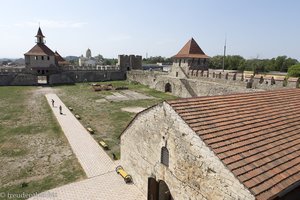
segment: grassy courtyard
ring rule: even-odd
[[[154,99],[138,100],[133,100],[114,102],[105,101],[105,97],[112,94],[114,92],[121,92],[119,91],[104,91],[94,92],[91,85],[87,83],[83,84],[77,84],[74,86],[64,86],[56,87],[59,96],[65,104],[74,108],[73,114],[78,114],[82,117],[81,122],[85,127],[92,127],[95,131],[94,137],[97,141],[104,140],[109,145],[110,149],[108,153],[111,157],[113,153],[119,158],[120,154],[119,137],[122,132],[135,115],[136,114],[120,110],[121,108],[130,107],[142,107],[146,108],[168,99],[173,99],[177,97],[151,89],[149,87],[139,84],[135,84],[125,81],[115,81],[113,82],[106,82],[100,84],[111,84],[115,87],[126,86],[129,90],[144,94],[148,96],[154,97]]]
[[[43,191],[78,180],[82,179],[86,176],[71,149],[65,137],[51,111],[44,95],[47,91],[47,88],[29,87],[0,87],[0,192],[5,197],[0,199],[6,199],[8,193],[13,194],[42,192]]]
[[[165,93],[156,91],[139,84],[135,84],[125,81],[116,81],[112,82],[106,82],[101,84],[111,84],[115,87],[123,86],[128,87],[129,91],[133,91],[155,98],[151,99],[135,99],[131,100],[114,102],[105,100],[106,97],[115,93],[122,93],[122,91],[106,91],[94,92],[91,85],[87,83],[78,84],[70,86],[59,86],[50,88],[34,87],[0,87],[0,194],[6,194],[37,193],[85,178],[85,174],[72,151],[44,96],[47,93],[56,93],[67,106],[72,106],[74,110],[73,113],[79,114],[83,118],[79,121],[86,127],[92,127],[95,131],[94,137],[96,141],[103,140],[108,144],[111,149],[106,152],[112,157],[113,152],[119,159],[120,155],[119,136],[128,124],[136,114],[120,110],[126,107],[141,107],[146,108],[153,105],[168,99],[174,99],[175,97]]]

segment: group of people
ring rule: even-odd
[[[63,114],[62,111],[62,106],[60,104],[59,109],[59,111],[61,115]],[[54,107],[55,102],[52,98],[51,100],[52,104],[52,107]]]

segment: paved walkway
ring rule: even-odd
[[[41,193],[40,195],[30,199],[31,200],[91,200],[146,200],[146,197],[143,196],[141,192],[137,189],[135,185],[126,184],[122,178],[114,172],[110,172],[99,176],[95,177],[78,182],[73,183],[57,188]]]
[[[38,196],[31,198],[32,200],[41,199],[49,199],[66,200],[64,199],[80,200],[84,199],[91,200],[101,199],[102,200],[118,200],[122,199],[127,200],[145,200],[146,198],[137,188],[134,184],[126,184],[121,176],[115,172],[116,165],[88,132],[67,108],[56,94],[46,94],[46,97],[51,108],[68,140],[73,151],[86,174],[88,179],[70,184],[44,192]],[[51,99],[55,100],[55,105],[53,108],[51,104]],[[59,110],[61,104],[63,115],[60,115]]]
[[[61,127],[67,138],[74,153],[77,157],[88,178],[96,176],[109,172],[114,171],[115,167],[114,163],[111,159],[105,152],[97,143],[95,140],[90,134],[81,124],[63,103],[56,94],[46,94],[46,97]],[[51,102],[52,98],[55,102],[55,107],[52,107]],[[59,110],[61,104],[63,115],[60,115]]]

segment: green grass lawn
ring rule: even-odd
[[[59,86],[59,96],[65,104],[74,108],[73,114],[78,114],[82,117],[81,122],[85,127],[92,127],[95,131],[94,137],[97,141],[104,140],[109,145],[111,149],[108,153],[111,157],[113,153],[119,158],[120,156],[119,137],[122,132],[135,115],[135,113],[126,112],[121,110],[121,108],[128,107],[143,107],[147,108],[165,100],[174,99],[177,97],[151,89],[149,87],[139,84],[134,84],[127,81],[114,81],[112,82],[105,82],[100,84],[111,84],[115,87],[125,86],[134,91],[145,94],[149,96],[155,97],[155,99],[141,100],[133,100],[117,102],[96,102],[96,100],[102,99],[106,96],[119,91],[106,91],[94,92],[91,85],[87,83],[83,84],[77,84],[73,86]]]
[[[43,88],[31,87],[0,87],[0,192],[15,194],[24,193],[37,193],[78,180],[83,179],[85,175],[82,169],[72,151],[65,137],[51,111],[43,92]]]

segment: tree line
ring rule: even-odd
[[[172,61],[172,58],[168,58],[160,56],[153,56],[155,57],[143,58],[142,62],[143,60],[143,64],[150,64],[165,63],[170,63],[171,65]]]
[[[268,72],[272,71],[287,72],[290,67],[294,65],[299,64],[299,60],[285,56],[279,56],[275,58],[269,59],[257,59],[259,58],[251,59],[246,59],[239,55],[229,55],[225,57],[224,65],[224,69],[230,70],[249,71],[253,71],[257,73],[260,72]],[[222,69],[223,67],[223,56],[219,55],[218,55],[211,58],[210,57],[210,61],[209,68],[218,69]]]

